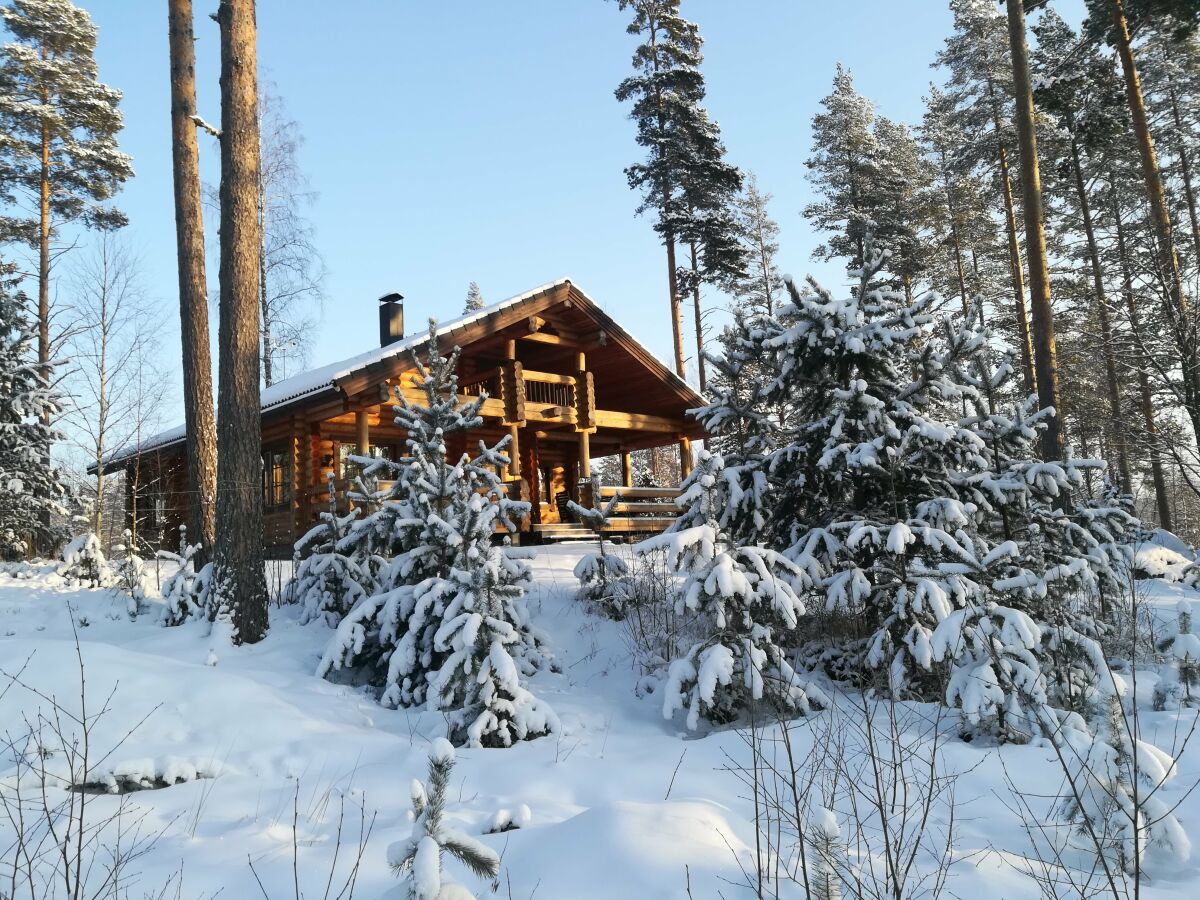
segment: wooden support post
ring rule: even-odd
[[[580,472],[579,477],[581,481],[590,479],[591,474],[590,455],[590,435],[588,431],[584,430],[579,432],[579,458]]]
[[[681,436],[678,443],[680,456],[680,478],[681,482],[690,475],[692,468],[692,453],[690,439],[685,436]]]
[[[620,455],[622,468],[622,482],[625,487],[633,487],[633,475],[631,455],[629,451],[622,450]]]
[[[355,422],[357,450],[357,454],[361,456],[369,456],[370,448],[369,423],[367,410],[357,410],[355,413]]]
[[[519,479],[522,474],[520,454],[519,435],[519,428],[517,424],[512,424],[510,427],[510,444],[508,448],[508,454],[510,461],[508,469],[510,478],[515,479]]]

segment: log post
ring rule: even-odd
[[[690,439],[685,436],[680,436],[678,443],[680,458],[680,482],[684,480],[690,475],[692,468],[692,453]]]
[[[629,488],[633,487],[633,478],[632,461],[630,452],[626,450],[622,450],[620,455],[622,468],[622,480],[623,486]]]
[[[357,453],[361,456],[369,456],[370,448],[369,421],[367,411],[363,409],[355,411],[355,422]]]

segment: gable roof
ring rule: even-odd
[[[698,407],[705,402],[704,397],[624,329],[568,278],[561,278],[467,314],[437,323],[435,332],[442,346],[450,344],[460,334],[524,305],[532,307],[531,312],[548,307],[568,291],[572,300],[582,304],[610,338],[626,346],[656,375],[676,391],[689,407]],[[428,329],[406,335],[394,343],[296,374],[262,389],[260,393],[260,407],[264,414],[324,393],[336,395],[345,383],[394,360],[421,350],[428,340]],[[146,452],[166,449],[185,442],[185,430],[183,424],[159,433],[137,444],[131,444],[108,455],[106,465],[112,465]],[[89,474],[96,468],[88,466]]]

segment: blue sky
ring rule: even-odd
[[[259,0],[259,61],[303,130],[302,165],[320,196],[311,212],[328,272],[325,308],[312,345],[314,365],[360,352],[377,341],[375,298],[394,289],[406,295],[409,323],[459,314],[468,282],[475,279],[492,302],[566,274],[662,357],[670,355],[664,255],[647,221],[632,215],[638,200],[624,182],[623,167],[640,157],[626,113],[612,92],[627,72],[636,40],[624,32],[628,14],[602,0],[523,0],[519,2],[380,0]],[[929,80],[941,76],[929,67],[951,24],[945,0],[683,0],[684,13],[701,25],[709,108],[723,129],[732,162],[756,173],[781,227],[783,270],[838,281],[838,266],[817,266],[809,255],[818,241],[798,214],[810,197],[803,162],[809,152],[809,122],[840,61],[852,69],[858,87],[888,117],[916,123]],[[166,4],[160,0],[81,0],[100,28],[98,55],[101,79],[125,92],[123,148],[133,156],[137,175],[119,198],[131,221],[126,236],[143,258],[146,287],[163,305],[161,347],[166,370],[178,380],[177,302],[170,162]],[[216,0],[197,0],[198,99],[202,115],[215,122],[219,117],[217,25],[207,17]],[[216,153],[206,140],[203,175],[214,183],[219,176]],[[1081,0],[1056,4],[1070,19]]]

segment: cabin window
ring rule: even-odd
[[[357,445],[348,442],[338,444],[338,478],[351,478],[359,474],[359,468],[350,461],[350,456],[358,456]],[[368,451],[372,457],[390,460],[396,459],[394,445],[381,445],[371,444]]]
[[[274,508],[286,505],[291,500],[290,479],[290,455],[285,448],[267,448],[263,454],[263,502],[265,507]]]

